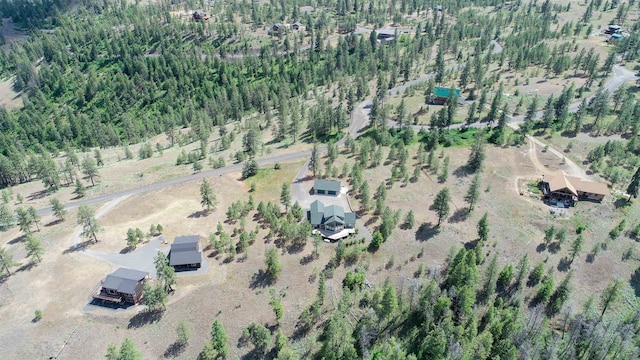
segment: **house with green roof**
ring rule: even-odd
[[[442,105],[446,103],[449,99],[451,97],[455,95],[456,98],[460,98],[461,94],[461,90],[460,89],[440,87],[436,86],[434,89],[434,95],[432,103],[438,105]]]
[[[336,196],[340,194],[341,183],[338,181],[330,180],[316,179],[315,181],[314,179],[313,193],[317,195],[329,195]]]
[[[354,212],[345,212],[343,207],[336,205],[325,206],[321,201],[317,200],[311,204],[308,214],[308,219],[314,229],[322,229],[337,232],[346,229],[350,229],[355,226],[356,216]]]

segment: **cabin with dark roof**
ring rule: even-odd
[[[119,304],[123,303],[138,304],[142,298],[143,294],[143,286],[146,280],[148,280],[149,273],[147,272],[124,268],[119,268],[105,278],[97,289],[93,292],[93,298]]]
[[[336,196],[340,194],[341,183],[338,181],[330,180],[316,179],[315,181],[314,179],[313,193],[317,195],[327,195]]]
[[[200,10],[195,10],[192,15],[192,19],[196,21],[207,20],[209,19],[209,17],[204,11]]]
[[[356,217],[355,213],[349,212],[346,214],[343,207],[335,205],[326,206],[321,201],[317,200],[311,204],[308,214],[308,219],[314,229],[322,229],[336,232],[345,229],[349,229],[355,226]]]
[[[201,267],[202,259],[202,248],[199,235],[192,235],[190,236],[184,236],[176,237],[170,248],[169,257],[169,265],[175,268],[176,271],[189,270],[196,270]]]

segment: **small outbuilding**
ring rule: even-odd
[[[191,270],[196,270],[200,268],[202,263],[202,248],[199,235],[191,235],[189,236],[184,236],[176,237],[170,248],[169,257],[169,265],[175,268],[176,271]]]
[[[461,90],[459,89],[440,87],[436,86],[434,89],[434,95],[432,103],[436,105],[443,105],[447,103],[451,98],[455,97],[459,99],[461,95]]]
[[[316,179],[315,181],[314,179],[313,193],[317,195],[325,195],[336,196],[340,194],[341,183],[338,181],[330,180]]]
[[[124,268],[119,268],[108,276],[101,283],[99,288],[94,291],[93,298],[114,303],[123,303],[138,304],[142,298],[143,294],[143,287],[146,280],[148,280],[149,273],[147,272]]]
[[[192,19],[196,21],[207,20],[209,19],[209,17],[204,11],[200,10],[195,10],[192,15]]]
[[[605,34],[613,34],[620,33],[622,30],[621,26],[612,24],[613,25],[609,25],[607,29],[604,30]]]

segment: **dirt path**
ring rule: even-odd
[[[586,171],[570,159],[566,158],[562,153],[546,144],[531,136],[526,136],[529,140],[529,155],[532,162],[538,171],[542,174],[553,172],[557,172],[559,171],[550,170],[539,162],[537,155],[536,145],[544,147],[547,147],[547,151],[562,160],[568,168],[565,172],[569,175],[581,178],[588,181],[591,178],[587,175]]]

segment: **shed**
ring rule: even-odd
[[[314,183],[313,189],[315,194],[320,195],[328,195],[337,196],[340,192],[341,185],[339,181],[316,179]]]
[[[434,97],[432,101],[433,104],[440,105],[445,104],[451,97],[455,95],[455,97],[460,98],[461,94],[461,90],[460,89],[441,87],[436,86],[434,89]]]
[[[189,236],[184,236],[176,237],[174,241],[171,245],[171,248],[169,254],[169,265],[173,267],[177,270],[194,270],[201,267],[202,259],[202,252],[199,235],[191,235]]]

